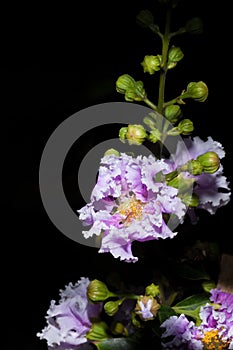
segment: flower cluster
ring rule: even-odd
[[[233,294],[224,292],[217,288],[210,291],[211,293],[210,300],[215,304],[208,303],[200,308],[200,324],[198,327],[193,321],[189,321],[183,313],[178,317],[173,315],[160,325],[165,330],[162,335],[163,342],[162,344],[164,349],[180,349],[178,350],[187,349],[191,350],[229,349],[233,349]],[[167,342],[166,339],[170,339]]]
[[[124,153],[118,155],[112,154],[103,157],[100,164],[97,182],[91,194],[91,202],[86,205],[78,211],[80,220],[86,225],[92,225],[90,229],[83,232],[85,238],[96,235],[101,237],[101,246],[99,252],[110,252],[114,257],[127,262],[135,262],[139,259],[132,254],[132,245],[133,241],[145,242],[151,240],[173,238],[177,233],[169,229],[169,218],[177,218],[181,224],[186,213],[190,208],[191,200],[196,199],[196,207],[204,209],[213,215],[218,208],[228,203],[230,198],[230,190],[226,178],[223,174],[223,168],[220,161],[225,155],[222,145],[209,137],[207,141],[202,141],[198,136],[193,139],[189,138],[184,141],[185,145],[178,143],[176,153],[168,159],[156,159],[153,155],[133,157]],[[198,159],[202,156],[202,164]]]

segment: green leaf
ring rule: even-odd
[[[138,343],[135,341],[129,338],[114,338],[110,339],[107,339],[99,343],[95,344],[98,350],[134,350],[138,349]]]
[[[200,307],[205,305],[206,303],[210,302],[209,297],[204,294],[199,294],[195,295],[192,295],[181,301],[171,308],[177,313],[180,314],[185,314],[186,316],[190,316],[197,320],[199,319],[199,315]]]
[[[163,323],[165,320],[171,316],[177,315],[176,314],[176,313],[173,309],[173,308],[167,305],[161,305],[161,306],[158,312],[158,316],[160,323]]]
[[[210,277],[204,269],[202,265],[201,265],[194,267],[187,264],[183,264],[179,266],[178,265],[176,270],[177,272],[182,278],[190,280],[210,280]]]

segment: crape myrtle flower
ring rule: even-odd
[[[158,239],[172,238],[178,233],[172,231],[165,222],[164,215],[174,214],[182,223],[187,208],[177,196],[178,191],[176,188],[166,185],[163,176],[159,176],[163,171],[169,171],[169,166],[162,160],[158,160],[152,155],[147,157],[143,156],[133,157],[122,152],[118,158],[115,154],[104,156],[101,160],[97,182],[91,194],[91,202],[79,210],[79,218],[86,226],[91,224],[91,228],[87,231],[83,231],[84,237],[87,238],[96,235],[101,237],[100,253],[109,252],[116,258],[128,262],[135,262],[139,259],[132,254],[132,242],[137,241],[141,242]],[[157,175],[158,179],[154,180]]]
[[[88,301],[87,294],[87,288],[90,282],[89,278],[82,277],[76,284],[69,283],[64,290],[60,290],[60,299],[58,305],[53,299],[52,301],[46,317],[47,325],[41,332],[37,333],[38,338],[47,340],[48,350],[68,350],[77,349],[77,346],[86,342],[87,342],[86,334],[88,333],[92,325],[90,320],[98,318],[102,310],[102,303],[95,304]]]
[[[163,342],[162,345],[164,349],[185,349],[192,350],[229,349],[233,349],[233,294],[224,292],[217,288],[210,290],[211,295],[210,300],[215,304],[208,303],[200,308],[199,316],[201,321],[199,326],[196,326],[193,321],[189,321],[183,313],[178,317],[174,315],[161,324],[161,328],[165,329],[162,335]]]
[[[230,200],[231,191],[230,193],[229,183],[223,173],[223,167],[221,163],[217,171],[213,173],[208,173],[204,172],[199,175],[194,176],[186,173],[186,177],[195,177],[196,184],[193,189],[193,192],[199,197],[199,202],[197,207],[206,210],[211,214],[215,214],[217,209],[227,204]],[[215,141],[210,137],[208,137],[206,142],[202,140],[197,136],[193,138],[189,137],[182,142],[178,142],[177,148],[175,154],[172,155],[167,162],[170,166],[170,171],[174,170],[178,167],[180,167],[189,161],[198,157],[207,152],[215,152],[218,156],[220,160],[225,157],[225,152],[221,143]],[[183,142],[185,143],[186,148],[184,152]]]

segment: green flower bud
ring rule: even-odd
[[[103,341],[104,339],[111,338],[111,337],[109,334],[109,329],[106,323],[102,321],[94,323],[93,323],[89,331],[87,332],[86,337],[88,340],[95,341]]]
[[[178,47],[172,46],[169,51],[168,54],[168,61],[167,68],[169,69],[174,68],[177,64],[177,62],[181,60],[184,56],[184,55],[180,48]]]
[[[146,96],[146,95],[143,83],[142,81],[137,81],[135,85],[135,95],[136,95],[134,99],[137,101],[142,101]]]
[[[117,156],[118,158],[120,155],[120,153],[116,150],[112,148],[110,149],[108,149],[104,154],[104,156],[113,155]]]
[[[208,88],[206,84],[202,81],[198,81],[200,82],[190,82],[187,87],[187,92],[190,98],[192,98],[196,101],[201,102],[203,102],[207,99],[208,95]]]
[[[157,129],[153,130],[152,130],[149,135],[148,138],[148,140],[152,142],[152,143],[156,143],[156,142],[161,140],[161,136],[162,136],[161,132]]]
[[[220,164],[220,160],[217,153],[210,151],[211,152],[207,152],[197,157],[197,161],[199,161],[203,167],[203,171],[206,173],[212,174],[216,172],[219,168]]]
[[[137,303],[135,307],[135,312],[143,321],[147,321],[151,320],[155,318],[160,308],[160,304],[158,303],[156,299],[151,296],[140,296],[137,301]],[[142,314],[142,305],[147,308],[148,308],[148,311],[150,311],[152,315],[147,318]],[[150,308],[149,306],[150,303]]]
[[[89,284],[87,288],[87,295],[90,300],[94,302],[98,302],[103,301],[107,299],[112,296],[116,296],[116,295],[108,290],[107,286],[103,282],[96,279],[93,279]]]
[[[199,17],[195,17],[188,21],[187,21],[185,26],[186,32],[190,33],[191,34],[201,34],[203,31],[203,24],[200,18]]]
[[[187,166],[188,164],[187,172],[188,170],[191,174],[197,176],[195,175],[200,175],[203,171],[203,167],[201,163],[197,160],[190,160],[189,162],[188,160]]]
[[[146,131],[142,125],[138,124],[133,124],[135,125],[128,125],[127,131],[125,135],[125,137],[128,141],[130,145],[141,145],[145,140],[147,136],[147,135]]]
[[[173,104],[175,105],[170,105],[165,108],[165,117],[172,123],[176,123],[179,119],[180,118],[182,113],[181,110],[180,106]]]
[[[141,25],[143,27],[149,27],[154,24],[154,19],[153,15],[148,9],[140,11],[136,18],[137,23]]]
[[[152,284],[146,287],[145,292],[146,295],[149,296],[155,297],[159,295],[160,294],[159,285],[155,285],[153,282]]]
[[[173,128],[167,131],[167,135],[174,136],[180,135],[180,130],[179,132],[178,127],[173,127]]]
[[[116,82],[116,88],[117,92],[124,94],[126,93],[126,91],[131,89],[132,91],[135,87],[135,83],[136,83],[134,79],[129,75],[128,74],[124,74],[119,77]]]
[[[182,122],[181,120],[177,127],[180,133],[184,135],[189,135],[194,129],[193,122],[191,120],[187,119],[183,119]]]
[[[129,102],[133,102],[135,100],[136,96],[135,89],[133,90],[127,90],[125,93],[125,100]]]
[[[146,97],[146,93],[142,81],[138,81],[136,82],[130,75],[126,74],[124,74],[117,79],[116,84],[116,88],[117,92],[124,94],[125,94],[125,100],[131,102],[135,100],[136,101],[141,101]]]
[[[150,28],[154,33],[158,33],[159,31],[159,27],[154,22],[154,18],[152,13],[148,10],[144,10],[140,11],[136,18],[136,23],[145,28]]]
[[[160,66],[162,58],[162,56],[160,55],[155,56],[151,55],[146,55],[144,58],[143,62],[141,62],[141,64],[143,68],[144,73],[148,72],[150,74],[154,74],[155,72],[160,70]]]
[[[136,18],[137,23],[141,25],[143,27],[149,27],[154,24],[154,17],[152,13],[148,10],[143,10],[139,12]]]
[[[116,335],[128,336],[128,331],[126,327],[120,322],[117,322],[113,323],[113,324],[111,328],[113,334]]]
[[[127,130],[128,132],[128,127],[122,127],[119,131],[119,136],[120,140],[124,143],[126,138]]]
[[[120,299],[120,300],[113,301],[109,301],[104,304],[104,309],[108,316],[114,316],[115,314],[118,310],[120,305],[123,303],[124,299]]]

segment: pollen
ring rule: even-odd
[[[220,350],[229,349],[229,342],[223,341],[220,336],[219,338],[218,330],[210,330],[212,331],[207,331],[204,333],[204,337],[202,338],[202,342],[204,346],[203,350]]]
[[[121,222],[126,226],[128,226],[135,220],[141,220],[143,208],[145,204],[139,200],[134,196],[130,196],[132,197],[126,198],[123,202],[122,201],[118,207],[117,212],[123,216],[123,218]]]

